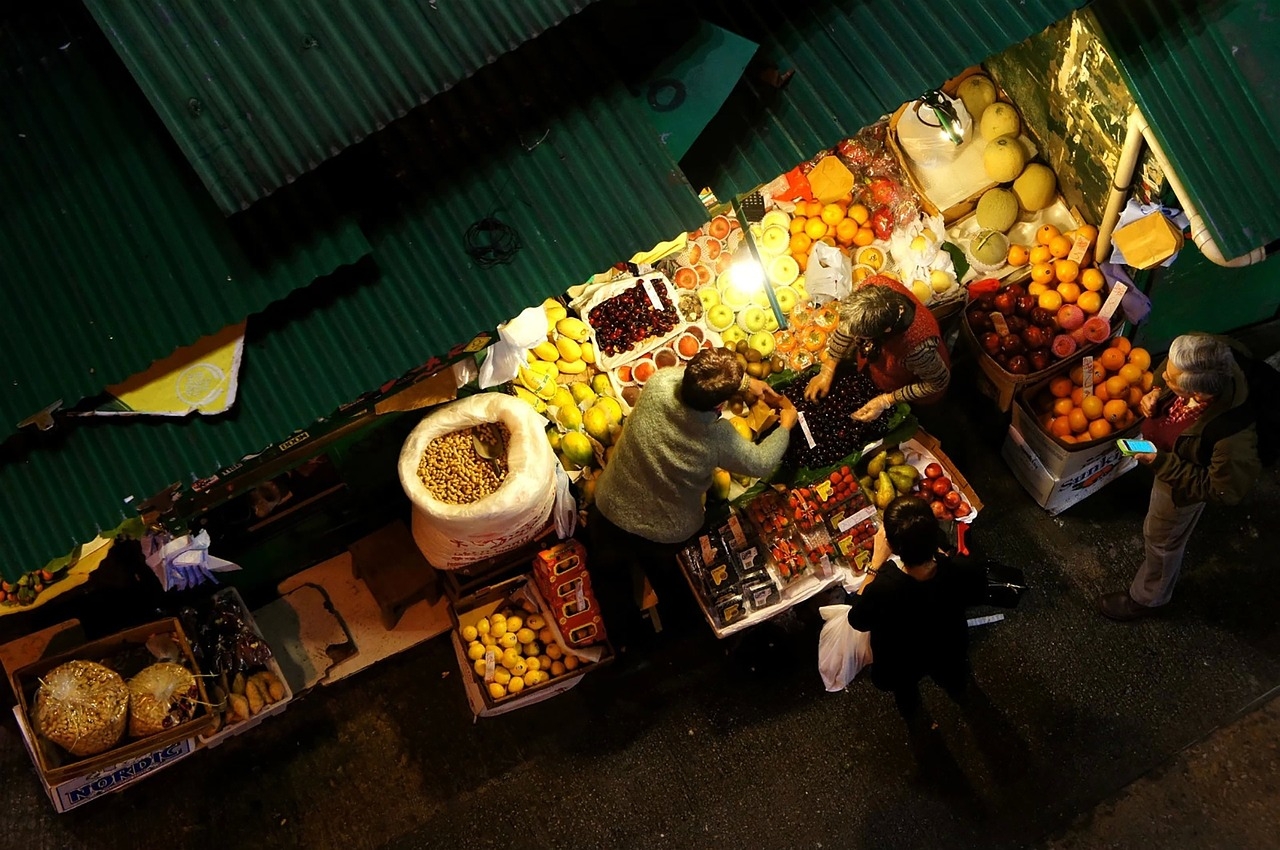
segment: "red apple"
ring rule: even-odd
[[[1028,357],[1030,365],[1031,371],[1038,372],[1047,368],[1050,364],[1050,355],[1046,349],[1040,349],[1030,353]]]
[[[936,518],[943,519],[948,512],[945,505],[942,501],[935,501],[931,503],[931,508]]]
[[[1014,314],[1016,307],[1016,296],[1007,289],[994,296],[994,301],[995,309],[1005,315],[1006,317]]]
[[[958,518],[962,518],[969,515],[971,513],[971,509],[968,504],[961,502],[954,510],[954,515]]]
[[[932,479],[928,484],[936,496],[945,498],[945,494],[951,490],[951,483],[949,479],[943,476]]]
[[[1005,367],[1010,373],[1019,375],[1028,374],[1030,371],[1030,365],[1027,359],[1024,355],[1019,354],[1010,356]]]
[[[1043,328],[1033,324],[1025,328],[1021,333],[1024,342],[1027,348],[1032,349],[1038,349],[1044,347],[1047,343],[1047,339]]]
[[[1037,307],[1038,303],[1037,297],[1024,293],[1017,296],[1017,300],[1016,309],[1019,316],[1029,316],[1033,310]]]
[[[943,475],[944,471],[940,464],[935,462],[927,465],[924,472],[926,479],[935,479],[939,478]]]
[[[983,334],[981,340],[981,344],[984,351],[991,355],[994,355],[1001,350],[1001,337],[992,330]]]
[[[947,492],[944,497],[944,503],[948,509],[954,510],[962,504],[962,499],[959,493],[953,489]]]

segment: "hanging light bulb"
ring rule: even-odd
[[[923,125],[939,127],[942,136],[958,146],[964,142],[964,130],[950,98],[940,90],[936,89],[923,94],[916,106],[916,115]]]

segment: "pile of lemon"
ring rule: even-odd
[[[542,616],[534,613],[524,617],[512,609],[502,609],[472,624],[461,626],[460,634],[467,647],[467,654],[478,677],[485,683],[490,696],[496,700],[525,690],[564,675],[580,667],[581,660],[561,648]]]

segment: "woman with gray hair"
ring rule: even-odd
[[[1201,440],[1210,421],[1247,403],[1249,387],[1226,339],[1193,332],[1179,337],[1172,342],[1166,362],[1156,372],[1155,387],[1141,399],[1140,410],[1146,418],[1141,434],[1156,445],[1157,452],[1135,455],[1139,462],[1151,468],[1155,476],[1144,526],[1145,559],[1129,589],[1099,597],[1100,612],[1113,620],[1131,621],[1151,613],[1169,602],[1180,572],[1187,542],[1207,502],[1235,505],[1250,492],[1261,470],[1255,426],[1250,425],[1215,441],[1207,465],[1201,458]]]

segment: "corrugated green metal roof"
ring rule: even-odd
[[[1280,150],[1280,9],[1275,4],[1230,0],[1209,4],[1170,3],[1159,0],[1100,0],[1092,6],[1106,40],[1139,105],[1226,256],[1235,257],[1280,237],[1280,183],[1275,176]]]
[[[4,115],[5,135],[0,146],[0,268],[5,280],[0,297],[0,440],[16,429],[17,423],[60,398],[66,408],[139,371],[182,346],[230,324],[368,252],[369,246],[353,219],[327,216],[318,200],[299,195],[261,208],[231,226],[215,207],[110,51],[76,39],[59,46],[6,21],[0,39],[0,114]]]
[[[0,458],[0,572],[10,576],[42,564],[132,513],[124,497],[148,498],[174,482],[189,484],[287,436],[387,381],[629,255],[704,222],[706,211],[652,132],[638,131],[645,123],[626,90],[580,57],[582,45],[547,37],[525,47],[335,160],[334,167],[366,177],[371,195],[400,199],[367,226],[374,257],[293,294],[250,321],[237,404],[227,416],[176,421],[66,420],[52,433],[24,435],[31,445],[23,452],[12,442]],[[473,220],[493,211],[519,232],[523,246],[510,264],[481,269],[462,251],[462,233]],[[487,105],[518,103],[537,91],[550,100],[545,109],[484,111]]]
[[[789,169],[988,56],[1039,31],[1085,4],[1083,0],[914,0],[892,3],[852,0],[797,2],[793,0],[695,0],[694,8],[703,17],[762,44],[758,57],[796,73],[783,90],[770,89],[748,74],[683,164],[696,185],[710,185],[721,199],[745,192]]]
[[[478,69],[586,7],[592,0],[403,0],[387,2],[352,0],[274,0],[270,2],[237,2],[233,0],[85,0],[89,8],[220,207],[227,213],[242,209],[474,73]]]

